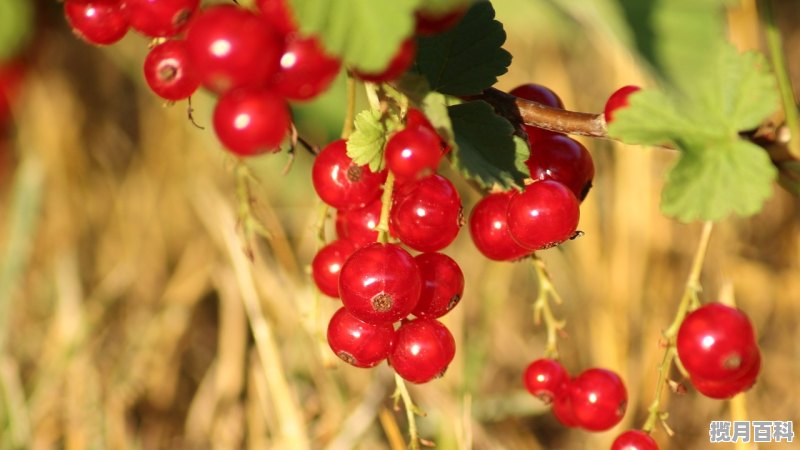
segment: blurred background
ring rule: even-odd
[[[56,0],[0,0],[0,39],[4,39],[0,82],[13,100],[0,143],[0,449],[398,449],[406,430],[405,413],[393,411],[391,370],[384,365],[370,370],[351,368],[334,357],[324,340],[325,326],[338,303],[315,293],[307,268],[316,250],[319,206],[310,181],[311,156],[300,149],[288,174],[286,152],[248,160],[249,176],[220,147],[209,127],[214,99],[203,93],[192,99],[198,129],[187,120],[187,104],[166,105],[146,87],[140,69],[149,41],[133,33],[111,48],[91,47],[72,36]],[[464,301],[443,319],[457,339],[457,355],[444,378],[410,389],[413,399],[428,415],[418,419],[421,434],[442,449],[604,449],[624,429],[641,427],[653,397],[661,358],[660,333],[673,321],[702,225],[683,225],[663,217],[657,208],[664,174],[677,157],[673,152],[584,139],[598,168],[594,187],[581,209],[581,238],[541,254],[565,303],[554,309],[568,323],[559,344],[564,364],[573,375],[593,366],[617,370],[627,384],[630,400],[625,420],[611,432],[593,433],[561,427],[542,403],[525,393],[520,376],[529,362],[544,355],[545,331],[533,324],[532,305],[538,288],[530,264],[489,262],[474,249],[466,229],[446,252],[460,263],[467,279]],[[708,427],[711,420],[800,420],[800,201],[776,186],[774,196],[757,217],[728,219],[715,227],[702,278],[702,301],[732,300],[748,313],[758,332],[764,363],[758,382],[737,404],[704,398],[692,390],[663,398],[673,436],[659,426],[653,435],[663,449],[734,449],[734,444],[709,444]],[[505,24],[513,65],[496,87],[507,90],[530,81],[555,89],[569,110],[600,112],[608,95],[622,85],[650,83],[637,62],[614,37],[602,1],[536,0],[494,0],[499,20]],[[324,98],[295,109],[300,133],[319,146],[339,135],[344,113],[345,83],[341,79]],[[787,0],[775,2],[795,88],[800,87],[800,4]],[[741,50],[762,47],[754,1],[740,0],[728,11],[731,38]],[[446,170],[459,187],[467,212],[481,195]],[[250,232],[243,214],[264,223],[268,239]],[[792,444],[759,444],[758,449],[800,449],[800,437]]]

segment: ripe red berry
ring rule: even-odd
[[[339,298],[339,277],[341,269],[348,258],[355,252],[356,248],[349,240],[339,239],[328,244],[318,251],[312,262],[312,276],[317,286],[322,293],[331,297]]]
[[[564,105],[561,99],[553,91],[546,87],[535,83],[529,83],[515,88],[509,92],[512,95],[558,109],[563,109]],[[535,142],[546,137],[559,134],[554,132],[536,127],[526,125],[525,128],[529,138],[529,143],[533,146]]]
[[[341,239],[346,239],[352,242],[357,248],[376,241],[378,237],[378,232],[376,228],[380,220],[381,209],[382,205],[380,198],[379,198],[362,208],[347,210],[337,210],[336,219],[336,228],[337,236]]]
[[[149,86],[154,93],[167,100],[176,101],[190,97],[199,87],[199,81],[189,67],[188,56],[185,45],[185,41],[179,40],[171,40],[154,47],[148,54],[144,62],[144,75]]]
[[[531,251],[521,246],[512,238],[508,228],[507,216],[508,204],[513,195],[512,191],[490,194],[481,199],[473,208],[469,221],[470,232],[473,242],[478,250],[489,259],[500,261],[509,261],[518,259],[528,255]]]
[[[182,32],[199,5],[199,0],[124,0],[129,17],[131,27],[147,37],[170,37]]]
[[[654,439],[649,434],[639,430],[629,430],[618,436],[612,444],[611,450],[660,450]]]
[[[339,73],[342,64],[338,59],[327,54],[315,37],[295,37],[289,39],[280,61],[280,69],[272,79],[273,87],[278,93],[291,100],[308,100],[315,97],[327,89]]]
[[[263,85],[278,71],[284,44],[282,37],[276,32],[265,24],[264,20],[256,14],[235,5],[216,5],[201,11],[188,26],[186,40],[192,66],[204,86],[219,94],[238,87]]]
[[[20,91],[26,72],[26,65],[21,61],[7,61],[0,64],[0,134],[2,134],[4,128],[8,125],[12,118],[12,110]]]
[[[413,310],[420,298],[421,284],[421,277],[419,269],[413,257],[399,246],[394,244],[372,243],[357,250],[345,263],[340,272],[339,293],[343,303],[350,313],[362,320],[372,323],[392,323],[404,318]]]
[[[595,172],[592,157],[583,145],[577,141],[566,136],[556,134],[538,139],[535,144],[531,146],[531,156],[526,162],[533,180],[552,180],[560,182],[571,190],[578,200],[582,200],[588,192]]]
[[[521,245],[532,250],[546,249],[562,242],[573,236],[577,228],[580,214],[578,201],[570,190],[561,183],[550,180],[536,182],[527,186],[523,192],[515,194],[510,200],[508,206],[508,229],[512,237]]]
[[[250,156],[270,152],[277,152],[282,141],[288,131],[291,121],[289,110],[284,99],[267,89],[251,87],[242,88],[227,92],[219,97],[213,116],[213,125],[218,138],[227,149],[240,156]]]
[[[88,43],[99,45],[107,45],[115,43],[125,36],[129,27],[127,11],[122,7],[121,0],[66,0],[64,4],[65,15],[72,28],[73,32]]]
[[[447,154],[451,149],[447,142],[441,138],[435,128],[421,111],[414,108],[409,108],[406,115],[405,128],[413,128],[422,127],[436,134],[439,141],[440,151],[441,155]]]
[[[455,355],[455,340],[447,328],[437,320],[420,318],[403,323],[397,330],[392,349],[389,355],[389,362],[395,371],[405,380],[415,383],[425,383],[435,378],[442,376]]]
[[[554,359],[542,358],[534,361],[528,365],[523,375],[523,384],[530,393],[538,398],[548,404],[552,403],[555,399],[566,394],[566,389],[569,382],[569,376],[566,370],[560,362]]]
[[[388,141],[385,147],[386,168],[399,178],[414,179],[435,172],[442,157],[441,145],[439,136],[432,130],[422,126],[408,127],[393,134]]]
[[[583,372],[572,381],[569,386],[569,394],[576,420],[579,426],[591,431],[603,431],[612,427],[621,421],[624,416],[627,405],[627,392],[623,382],[617,374],[608,370],[597,368],[592,368]]]
[[[560,395],[555,397],[555,399],[552,405],[552,412],[556,419],[563,425],[570,428],[579,426],[576,418],[569,393],[570,382],[568,382],[564,392]]]
[[[390,214],[390,225],[392,233],[396,236],[406,245],[416,250],[424,252],[433,252],[441,250],[447,246],[457,237],[461,224],[461,201],[458,192],[449,180],[439,175],[433,175],[417,181],[408,183],[397,190]]]
[[[415,33],[419,35],[426,36],[438,34],[448,30],[456,25],[465,14],[467,8],[461,7],[452,11],[436,14],[420,9],[415,12],[416,25],[415,28]]]
[[[729,381],[739,378],[749,370],[756,361],[758,354],[753,328],[748,318],[741,310],[718,303],[711,303],[702,306],[686,316],[679,329],[676,342],[678,355],[685,368],[693,377],[711,381]]]
[[[611,95],[607,101],[604,110],[604,115],[607,123],[611,123],[613,120],[615,112],[628,106],[629,102],[629,96],[635,92],[642,90],[639,86],[628,85],[620,88]]]
[[[283,36],[287,36],[294,33],[297,28],[290,10],[286,4],[286,0],[257,0],[256,3],[263,16],[271,26]]]
[[[451,258],[441,253],[423,253],[415,257],[422,279],[422,289],[419,301],[412,312],[415,316],[425,318],[439,318],[454,308],[460,301],[463,295],[464,283],[464,276],[458,264]]]
[[[327,204],[335,208],[344,210],[362,208],[380,196],[381,186],[385,179],[386,172],[373,173],[367,166],[360,166],[356,164],[347,156],[346,141],[342,140],[337,140],[326,146],[315,159],[312,169],[312,179],[314,187],[319,197]]]
[[[402,42],[397,52],[388,64],[387,67],[380,72],[374,73],[368,73],[357,71],[355,73],[357,77],[365,81],[377,83],[392,81],[401,76],[412,64],[416,55],[416,42],[412,39],[408,39]]]
[[[329,323],[327,333],[327,339],[331,348],[338,357],[351,365],[364,368],[373,367],[389,356],[395,332],[392,324],[373,324],[362,321],[355,317],[342,306],[332,317]]]
[[[756,360],[749,370],[736,379],[725,381],[707,380],[692,376],[691,381],[697,391],[707,397],[717,399],[723,399],[730,398],[739,393],[750,389],[754,384],[760,371],[761,365],[761,360],[760,353],[757,353]]]

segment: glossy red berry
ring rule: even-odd
[[[432,130],[422,126],[408,127],[393,134],[388,141],[385,147],[386,168],[399,178],[414,179],[422,176],[426,176],[436,171],[442,156],[439,136]]]
[[[339,298],[339,277],[341,269],[348,258],[355,252],[356,248],[354,244],[347,240],[339,239],[328,244],[319,250],[312,261],[312,276],[317,286],[322,293],[331,297]]]
[[[154,37],[170,37],[182,32],[199,5],[199,0],[124,0],[125,6],[128,12],[131,27],[145,36]]]
[[[448,30],[456,25],[465,14],[466,8],[461,7],[451,11],[437,14],[421,9],[415,12],[416,25],[415,28],[415,33],[419,35],[426,36],[438,34]]]
[[[73,32],[88,43],[99,45],[107,45],[115,43],[125,36],[129,27],[127,11],[122,7],[121,0],[65,0],[64,5],[65,15],[72,28]]]
[[[190,97],[199,88],[199,81],[189,67],[188,56],[185,45],[185,41],[179,40],[171,40],[154,47],[148,54],[144,62],[144,75],[149,86],[154,93],[167,100],[176,101]]]
[[[214,129],[219,139],[228,150],[240,156],[250,156],[270,152],[278,152],[281,143],[288,131],[291,121],[288,106],[284,99],[267,89],[250,87],[237,89],[226,93],[220,96],[214,111],[213,120]]]
[[[485,256],[490,259],[500,261],[509,261],[518,259],[532,252],[521,246],[512,238],[508,228],[507,216],[508,204],[514,194],[510,192],[501,192],[487,195],[474,206],[469,219],[470,234],[477,249]]]
[[[615,112],[628,106],[629,102],[629,96],[635,92],[642,90],[639,86],[628,85],[620,88],[611,95],[607,101],[605,106],[604,113],[605,119],[607,123],[611,123],[613,120]]]
[[[413,257],[399,246],[394,244],[373,243],[359,249],[349,258],[341,269],[339,291],[343,303],[350,313],[362,320],[372,323],[392,323],[404,318],[413,310],[420,298],[421,286],[421,278],[419,269]]]
[[[412,39],[408,39],[402,42],[397,52],[388,64],[386,68],[379,72],[373,73],[367,73],[360,71],[355,72],[357,77],[365,81],[378,83],[392,81],[401,76],[412,64],[416,55],[416,42]]]
[[[278,93],[291,100],[308,100],[317,96],[328,88],[338,74],[342,66],[338,59],[326,53],[315,37],[294,37],[289,39],[280,61],[280,69],[272,79],[273,87]]]
[[[554,399],[565,395],[567,386],[570,378],[566,370],[560,362],[556,360],[547,358],[542,358],[534,361],[528,365],[523,375],[523,383],[526,389],[533,395],[548,404],[552,403]]]
[[[374,366],[387,358],[391,349],[395,332],[392,324],[373,324],[362,321],[355,317],[342,306],[332,317],[329,323],[327,333],[327,339],[331,348],[338,357],[353,366],[365,368]]]
[[[583,199],[589,191],[595,171],[592,157],[583,145],[575,140],[563,135],[551,135],[537,140],[535,144],[531,146],[531,156],[526,162],[533,180],[552,180],[557,181],[568,187],[579,200]]]
[[[414,108],[409,108],[406,115],[406,121],[405,128],[413,128],[422,127],[436,134],[439,141],[440,153],[443,155],[447,154],[451,149],[448,143],[443,139],[441,137],[425,115],[421,111]]]
[[[417,181],[408,183],[398,190],[390,212],[390,226],[392,233],[406,245],[416,250],[424,252],[433,252],[441,250],[447,246],[456,238],[461,226],[461,201],[458,192],[449,180],[439,175],[433,175]]]
[[[578,422],[576,418],[569,393],[570,382],[569,381],[562,395],[556,396],[554,401],[552,404],[552,412],[555,418],[563,425],[570,428],[579,426]]]
[[[611,450],[660,450],[654,439],[649,434],[639,430],[629,430],[618,436],[612,444]]]
[[[730,398],[739,393],[750,389],[755,383],[761,368],[761,360],[760,353],[757,353],[755,361],[749,370],[736,379],[725,381],[707,380],[692,376],[691,381],[694,387],[702,394],[707,397],[717,399],[723,399]]]
[[[360,166],[356,164],[347,156],[346,141],[342,140],[337,140],[326,146],[315,159],[312,169],[312,182],[319,197],[327,204],[335,208],[344,210],[362,208],[380,196],[382,184],[386,176],[385,172],[374,173],[366,166]]]
[[[548,248],[558,244],[572,237],[576,231],[580,216],[579,203],[572,191],[559,182],[548,180],[536,182],[527,186],[523,192],[515,194],[509,201],[507,218],[509,231],[511,235],[520,245],[535,251]]]
[[[553,91],[546,87],[535,83],[529,83],[515,88],[508,93],[521,98],[539,103],[554,108],[563,109],[564,105],[561,99]],[[532,146],[539,140],[548,136],[557,135],[558,133],[532,126],[526,126],[525,128],[529,138],[529,141]]]
[[[569,386],[569,394],[576,420],[579,426],[591,431],[603,431],[612,427],[621,421],[624,416],[627,405],[627,392],[623,382],[617,374],[608,370],[597,368],[592,368],[583,372],[572,381]]]
[[[12,110],[20,92],[26,72],[26,67],[22,61],[7,61],[0,64],[0,134],[2,134],[3,129],[8,125],[12,118]]]
[[[754,331],[749,319],[741,310],[718,303],[711,303],[702,306],[686,316],[679,329],[676,342],[678,355],[686,370],[694,377],[711,381],[727,381],[739,378],[749,370],[756,361],[758,354]]]
[[[238,87],[264,85],[278,71],[284,44],[282,37],[265,24],[261,17],[243,8],[233,5],[216,5],[200,12],[188,25],[186,42],[193,68],[204,86],[219,94]]]
[[[404,323],[397,329],[392,349],[389,355],[389,362],[395,371],[404,379],[413,383],[425,383],[435,378],[442,376],[455,355],[455,341],[451,333],[443,324],[433,319],[416,319]]]
[[[381,209],[382,205],[380,198],[379,198],[362,208],[347,210],[337,210],[336,219],[336,228],[337,236],[341,239],[346,239],[352,242],[358,247],[377,241],[378,235],[376,228],[380,220]]]
[[[290,10],[286,3],[287,0],[257,0],[256,2],[259,9],[263,16],[271,26],[283,36],[287,36],[295,32],[297,28]]]
[[[422,289],[419,301],[412,312],[416,317],[431,318],[437,318],[444,315],[455,307],[460,301],[463,295],[464,283],[464,276],[458,264],[450,257],[441,253],[423,253],[415,257],[422,279]]]

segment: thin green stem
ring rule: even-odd
[[[534,312],[534,323],[539,326],[543,320],[546,327],[547,337],[545,352],[545,356],[557,359],[559,355],[557,345],[558,332],[564,328],[566,322],[555,318],[550,302],[552,300],[561,305],[562,300],[551,280],[543,261],[535,253],[531,258],[532,263],[538,282],[538,291],[536,300],[533,306]]]
[[[648,433],[652,432],[656,424],[663,415],[661,408],[661,396],[668,379],[669,371],[676,357],[675,338],[681,324],[689,311],[698,301],[697,294],[701,289],[700,278],[713,227],[713,222],[705,222],[683,293],[677,312],[671,324],[663,334],[666,344],[665,352],[659,370],[659,376],[654,399],[648,410],[649,414],[642,430]]]
[[[791,137],[787,147],[793,157],[800,159],[800,120],[788,71],[780,31],[775,21],[771,0],[759,0],[759,14],[765,33],[770,56],[780,92],[785,113],[786,124],[789,129]]]
[[[408,424],[409,440],[410,438],[409,447],[412,450],[420,450],[420,441],[416,421],[416,415],[424,415],[413,402],[404,380],[399,375],[395,373],[396,390],[393,396],[395,399],[395,406],[399,400],[402,400],[406,414]]]
[[[389,216],[391,207],[393,190],[395,178],[393,174],[389,171],[386,181],[385,180],[383,193],[381,199],[382,204],[379,222],[376,228],[379,232],[378,237],[378,242],[387,243],[389,236]]]

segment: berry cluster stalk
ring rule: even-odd
[[[549,358],[558,359],[557,337],[557,333],[564,328],[565,324],[563,320],[556,319],[553,313],[550,302],[551,299],[558,304],[562,304],[563,302],[551,280],[544,263],[536,254],[531,256],[532,263],[538,282],[538,291],[536,300],[533,306],[534,314],[534,322],[537,326],[541,324],[543,318],[547,332],[547,339],[545,351],[545,356]]]

